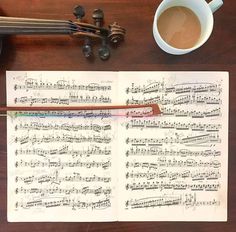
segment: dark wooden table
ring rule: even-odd
[[[221,223],[161,222],[141,222],[87,223],[7,223],[7,177],[6,122],[4,117],[0,117],[0,232],[25,232],[29,231],[38,232],[64,232],[91,231],[144,232],[154,231],[163,232],[173,231],[177,232],[190,231],[203,232],[218,231],[231,232],[236,231],[236,122],[236,77],[236,13],[236,0],[227,0],[222,8],[215,13],[215,23],[212,35],[206,44],[195,52],[182,56],[174,56],[166,54],[157,47],[152,35],[152,24],[154,13],[161,0],[81,0],[23,0],[19,1],[11,0],[0,0],[0,6],[1,14],[7,16],[27,17],[57,19],[75,19],[71,11],[76,4],[82,4],[86,9],[86,19],[91,22],[91,15],[94,8],[102,8],[105,13],[106,26],[115,20],[127,29],[127,35],[124,43],[117,49],[112,49],[111,59],[105,62],[97,58],[91,62],[84,58],[81,51],[81,42],[68,36],[62,36],[55,38],[51,36],[37,36],[33,37],[17,36],[5,39],[3,50],[0,60],[0,102],[5,104],[6,96],[5,82],[6,78],[6,70],[96,70],[113,71],[140,70],[171,71],[179,70],[198,71],[212,70],[217,71],[229,71],[230,79],[229,145],[228,206],[228,222]],[[95,51],[99,48],[95,46]]]

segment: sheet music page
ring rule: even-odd
[[[7,106],[57,106],[119,104],[138,104],[159,103],[163,114],[157,117],[134,118],[110,117],[110,112],[80,112],[78,116],[71,112],[64,112],[50,117],[43,114],[12,113],[7,119],[8,139],[8,221],[110,221],[117,220],[134,221],[156,221],[160,220],[177,221],[227,221],[227,173],[228,151],[228,73],[222,72],[62,72],[7,72]]]
[[[108,112],[91,112],[87,111],[75,116],[75,112],[63,112],[53,116],[35,115],[30,116],[25,113],[12,114],[7,119],[8,147],[8,221],[109,221],[116,220],[117,202],[116,198],[117,164],[116,158],[117,124]],[[7,106],[62,106],[85,105],[102,105],[113,104],[117,97],[117,73],[113,72],[7,72]]]
[[[163,113],[160,117],[128,118],[119,123],[119,187],[118,220],[130,221],[227,221],[227,178],[228,144],[228,73],[224,72],[120,72],[119,77],[119,99],[127,104],[139,104],[158,103]]]

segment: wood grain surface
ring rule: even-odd
[[[81,41],[69,36],[15,36],[4,38],[3,49],[0,59],[0,103],[5,105],[6,97],[5,83],[6,79],[6,70],[56,70],[97,71],[101,70],[108,71],[150,70],[161,71],[229,71],[230,75],[229,138],[228,207],[228,222],[221,223],[183,222],[125,222],[103,223],[7,223],[7,179],[6,118],[0,117],[0,232],[73,232],[106,232],[110,231],[123,232],[167,232],[171,231],[180,232],[236,232],[236,102],[236,22],[236,0],[225,0],[223,7],[214,14],[215,19],[213,32],[207,43],[197,50],[189,54],[181,56],[168,55],[158,48],[152,36],[152,24],[155,11],[161,0],[82,0],[78,1],[72,0],[0,0],[0,14],[6,16],[26,17],[56,19],[69,19],[74,20],[73,7],[78,4],[83,5],[86,10],[86,20],[92,23],[91,14],[96,7],[104,10],[106,26],[115,21],[126,28],[127,32],[125,41],[117,48],[112,50],[111,58],[105,62],[96,57],[93,61],[89,61],[84,58],[81,51]],[[97,43],[94,48],[95,54],[99,47]]]

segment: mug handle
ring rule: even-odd
[[[217,10],[223,5],[223,1],[221,0],[213,0],[208,4],[212,12],[213,13]]]

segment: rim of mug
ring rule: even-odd
[[[154,20],[154,24],[153,30],[154,30],[155,28],[155,32],[153,31],[153,33],[156,33],[156,31],[161,40],[169,49],[173,49],[178,52],[189,52],[195,50],[203,45],[209,38],[213,30],[214,23],[214,19],[213,14],[211,10],[209,5],[208,4],[205,0],[202,1],[202,4],[205,4],[206,9],[209,11],[210,19],[211,20],[210,25],[210,29],[208,33],[202,41],[201,43],[197,44],[194,46],[190,48],[182,48],[184,49],[174,47],[167,43],[161,36],[158,29],[157,24],[157,20],[160,15],[166,10],[172,7],[178,6],[182,6],[185,7],[187,6],[176,4],[177,5],[172,5],[169,7],[168,7],[162,12],[158,15],[160,11],[164,4],[166,4],[164,0],[163,0],[157,8],[155,13]],[[196,15],[195,11],[191,9],[195,14]]]

